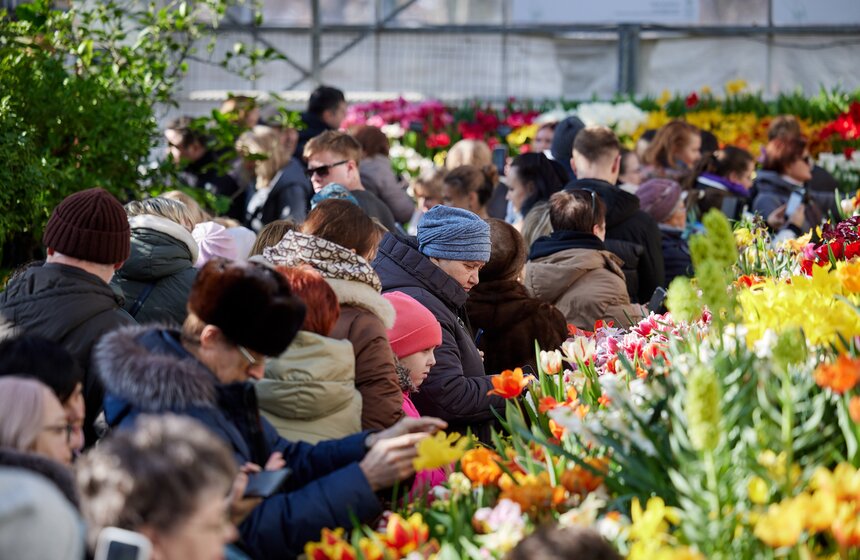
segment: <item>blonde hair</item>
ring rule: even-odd
[[[362,151],[361,144],[352,136],[344,132],[328,130],[308,141],[304,148],[303,156],[306,160],[318,153],[327,151],[337,155],[347,160],[358,162],[362,156]]]
[[[0,408],[3,412],[0,418],[0,447],[7,447],[23,452],[27,452],[32,450],[41,431],[46,398],[50,393],[50,389],[38,380],[23,377],[9,376],[0,378]]]
[[[162,217],[172,221],[182,226],[191,231],[195,225],[194,218],[186,205],[180,201],[163,197],[155,197],[142,200],[135,200],[128,203],[124,207],[127,215],[129,218],[142,215],[153,215]]]
[[[236,150],[244,157],[250,155],[265,157],[254,161],[254,170],[256,177],[256,189],[262,189],[267,187],[280,169],[289,163],[291,156],[285,149],[281,141],[281,132],[271,127],[257,125],[252,130],[242,133],[236,143]]]
[[[540,202],[532,207],[532,208],[525,217],[522,228],[522,234],[528,251],[536,240],[541,237],[550,235],[553,231],[553,229],[550,218],[550,206],[548,202]]]
[[[241,222],[233,218],[228,217],[224,216],[221,216],[210,219],[212,220],[209,220],[220,225],[227,229],[234,228],[242,226]]]
[[[482,169],[492,164],[492,153],[487,143],[481,140],[474,140],[464,139],[455,143],[448,152],[445,162],[445,167],[449,170],[465,165],[472,165]]]
[[[411,193],[414,198],[420,197],[440,200],[441,201],[443,197],[443,181],[446,174],[446,169],[437,169],[426,173],[412,180],[410,187]]]
[[[186,206],[192,221],[192,228],[198,224],[212,220],[211,216],[203,210],[196,200],[189,195],[179,190],[173,190],[160,194],[158,198],[164,198],[181,202]]]

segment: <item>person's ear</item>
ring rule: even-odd
[[[617,176],[620,172],[621,154],[619,153],[615,158],[611,170],[613,174]]]
[[[113,265],[113,270],[116,271],[123,267],[125,261],[122,262],[118,263],[117,263]]]
[[[576,164],[575,157],[572,155],[570,159],[570,166],[575,176],[578,172]]]
[[[202,330],[200,336],[200,346],[203,348],[210,348],[219,345],[223,339],[223,335],[220,329],[216,326],[207,324]]]
[[[148,525],[144,525],[137,528],[136,532],[139,533],[148,539],[152,545],[152,549],[150,557],[150,560],[165,560],[165,559],[158,533],[155,529]]]
[[[470,192],[468,196],[469,205],[471,212],[477,210],[480,206],[478,199],[478,196],[476,192]]]

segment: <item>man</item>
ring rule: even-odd
[[[573,144],[573,151],[570,164],[577,178],[566,185],[565,190],[585,189],[597,193],[606,205],[606,248],[620,257],[624,263],[624,269],[629,295],[633,302],[648,303],[656,287],[664,285],[664,268],[659,227],[654,220],[639,208],[639,201],[637,197],[620,189],[616,184],[620,169],[621,149],[620,143],[614,133],[606,126],[587,127],[577,134]]]
[[[621,326],[635,324],[645,315],[642,306],[630,303],[620,259],[604,247],[606,206],[594,191],[577,189],[553,194],[549,201],[549,213],[553,231],[552,235],[538,238],[532,245],[523,283],[531,296],[555,306],[565,315],[566,322],[582,329],[591,329],[597,320],[612,321]]]
[[[220,174],[217,169],[219,157],[217,153],[208,149],[205,137],[191,126],[192,118],[185,116],[171,121],[165,130],[165,137],[168,143],[168,152],[173,162],[181,168],[181,178],[189,186],[205,190],[217,195],[228,197],[231,201],[226,216],[244,222],[246,210],[245,189],[231,174]]]
[[[359,170],[359,163],[362,153],[361,146],[355,138],[348,134],[336,131],[326,131],[310,140],[305,147],[303,154],[308,166],[307,171],[315,192],[319,193],[327,184],[334,183],[344,186],[357,200],[359,205],[371,218],[375,218],[391,232],[397,232],[395,220],[388,206],[374,194],[364,188],[361,182]]]
[[[315,445],[286,442],[260,414],[254,388],[249,380],[263,378],[266,356],[278,356],[285,350],[304,321],[304,304],[291,294],[286,278],[264,265],[215,258],[200,269],[188,301],[189,314],[180,332],[156,328],[125,328],[102,339],[95,352],[98,370],[106,386],[105,419],[111,427],[129,427],[141,413],[175,413],[195,417],[230,445],[239,465],[285,462],[292,471],[285,490],[263,500],[239,526],[244,545],[255,558],[297,557],[306,541],[317,539],[323,527],[351,526],[351,515],[368,522],[382,511],[374,493],[414,474],[412,462],[416,455],[415,444],[432,431],[446,426],[440,419],[410,419],[378,433],[364,433]]]
[[[106,191],[96,188],[72,194],[60,203],[49,218],[42,241],[48,249],[45,265],[32,267],[12,279],[0,298],[0,338],[9,338],[24,333],[41,336],[64,346],[83,368],[85,405],[84,434],[86,445],[91,446],[97,439],[93,424],[102,407],[103,390],[101,384],[90,368],[90,355],[93,346],[103,334],[125,325],[136,323],[122,308],[123,300],[113,292],[109,285],[112,276],[130,254],[130,229],[125,211],[119,201]]]
[[[329,130],[338,130],[346,115],[347,105],[343,91],[333,87],[321,85],[312,92],[309,98],[307,110],[300,116],[306,127],[299,132],[299,138],[295,154],[300,157],[304,152],[304,147],[309,140]]]

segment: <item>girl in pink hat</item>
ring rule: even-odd
[[[408,416],[418,418],[420,414],[410,398],[409,394],[417,392],[436,362],[434,351],[442,342],[441,326],[432,313],[418,301],[405,293],[394,291],[382,295],[392,304],[396,312],[395,324],[387,332],[392,349],[397,359],[397,370],[403,393],[403,411]],[[445,481],[446,474],[443,468],[418,471],[411,493],[412,496],[419,496],[430,488]]]

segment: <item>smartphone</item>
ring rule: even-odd
[[[785,219],[788,220],[794,214],[798,207],[802,204],[805,197],[805,189],[799,189],[791,193],[788,200],[786,204]]]
[[[660,310],[667,295],[667,291],[663,287],[658,286],[653,293],[648,305],[648,311],[655,313],[659,313]]]
[[[150,560],[152,549],[151,542],[142,534],[115,527],[106,527],[100,531],[94,556],[94,560]]]
[[[253,497],[266,498],[274,494],[280,490],[292,471],[288,467],[273,471],[266,471],[249,474],[249,478],[247,486],[244,493],[244,497]]]
[[[500,147],[502,146],[494,148],[492,155],[492,160],[497,169],[499,176],[505,176],[505,169],[508,152],[506,147]]]

